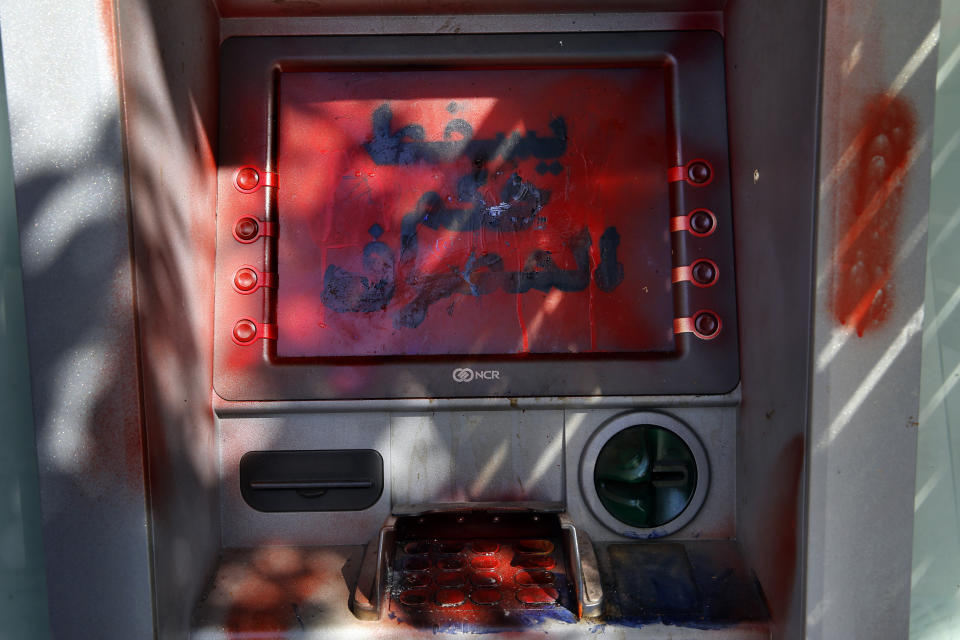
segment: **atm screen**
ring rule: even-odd
[[[277,358],[415,355],[478,355],[659,352],[674,350],[669,191],[665,68],[651,66],[634,68],[288,72],[279,74],[276,168],[283,181],[277,193]]]

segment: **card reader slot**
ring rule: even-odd
[[[314,511],[337,511],[360,510],[368,508],[378,501],[383,491],[383,461],[379,453],[373,450],[315,450],[311,451],[255,451],[246,453],[241,459],[239,467],[241,492],[248,505],[260,511],[271,512]]]

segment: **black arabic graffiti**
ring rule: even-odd
[[[405,250],[416,242],[417,229],[422,225],[435,230],[442,228],[457,232],[475,231],[485,227],[496,231],[511,232],[526,230],[537,222],[545,222],[545,217],[538,215],[549,200],[550,191],[538,189],[532,182],[523,181],[517,173],[512,174],[501,189],[498,202],[490,205],[480,192],[480,187],[486,184],[487,171],[481,170],[472,175],[462,177],[458,182],[458,201],[474,205],[468,209],[448,207],[438,193],[431,191],[421,196],[413,212],[406,214],[402,220],[401,237]]]
[[[414,283],[418,292],[412,301],[402,307],[393,322],[396,327],[416,328],[423,322],[431,305],[456,293],[477,296],[489,294],[499,290],[513,294],[522,294],[534,289],[547,292],[554,288],[560,291],[572,292],[585,290],[589,284],[589,249],[592,243],[588,230],[584,229],[570,240],[570,246],[577,268],[569,270],[559,269],[549,251],[538,250],[529,255],[520,271],[504,271],[504,260],[497,253],[471,254],[462,269],[451,267],[448,272],[419,277]]]
[[[624,280],[624,269],[622,264],[617,261],[617,249],[620,243],[620,237],[615,227],[608,227],[602,235],[599,243],[601,258],[600,264],[594,272],[594,279],[599,289],[604,292],[611,292]]]
[[[501,232],[520,232],[547,222],[542,212],[551,194],[513,172],[500,190],[498,201],[490,204],[480,191],[489,181],[484,164],[498,156],[505,161],[529,158],[548,159],[561,157],[566,152],[567,134],[564,118],[556,118],[548,124],[555,137],[540,138],[535,131],[505,135],[499,132],[492,140],[474,140],[472,126],[459,118],[447,124],[443,141],[425,142],[423,126],[411,124],[391,132],[392,111],[385,103],[373,112],[373,140],[362,145],[377,165],[403,165],[421,161],[435,163],[450,161],[464,154],[474,157],[474,173],[461,177],[457,184],[457,201],[471,206],[463,208],[449,206],[434,190],[422,195],[414,210],[402,217],[399,260],[390,247],[379,239],[384,230],[376,223],[368,231],[374,239],[363,248],[362,264],[365,273],[354,273],[335,264],[328,265],[324,273],[321,299],[325,306],[338,313],[366,313],[386,309],[395,294],[397,279],[402,279],[415,293],[412,300],[399,309],[393,321],[395,328],[416,328],[425,320],[430,306],[455,294],[481,296],[500,291],[519,295],[531,290],[573,292],[586,290],[590,285],[590,249],[593,241],[586,226],[566,242],[577,267],[563,270],[556,263],[550,251],[536,250],[527,256],[519,271],[506,271],[503,258],[495,253],[471,253],[464,265],[453,265],[441,272],[425,274],[416,269],[419,227],[469,233],[485,228]],[[624,280],[624,268],[616,257],[621,238],[615,227],[608,227],[599,240],[600,262],[591,275],[600,291],[611,292]],[[558,162],[537,171],[559,173]]]
[[[337,312],[370,312],[385,309],[395,291],[395,260],[393,252],[386,244],[377,240],[379,233],[375,233],[375,239],[364,247],[362,263],[370,277],[355,274],[331,263],[324,272],[324,287],[321,298],[324,305]]]
[[[332,264],[325,270],[322,300],[326,307],[338,312],[368,312],[386,309],[394,294],[397,268],[407,272],[406,283],[417,292],[412,300],[401,308],[393,321],[396,328],[415,328],[423,322],[430,307],[435,303],[456,294],[480,296],[500,291],[512,294],[522,294],[532,290],[574,292],[586,290],[590,283],[590,248],[593,241],[586,226],[567,243],[576,264],[574,269],[562,269],[556,264],[550,251],[536,250],[529,255],[520,271],[505,271],[503,258],[495,253],[471,253],[463,267],[453,266],[439,273],[423,274],[413,268],[417,251],[415,242],[404,248],[399,266],[395,264],[393,252],[382,242],[376,239],[365,245],[362,262],[368,275],[354,273]],[[623,267],[617,260],[618,232],[610,226],[600,238],[601,261],[592,274],[602,291],[611,292],[623,280]],[[379,236],[379,226],[375,225],[375,238]]]
[[[430,163],[449,162],[462,155],[491,162],[498,156],[504,161],[533,157],[539,159],[559,158],[566,152],[567,140],[567,128],[563,117],[554,118],[548,125],[554,137],[540,137],[534,130],[522,135],[515,131],[507,135],[498,132],[493,139],[473,139],[473,128],[467,121],[458,118],[448,122],[441,141],[425,141],[425,131],[423,125],[411,124],[392,131],[392,110],[388,104],[383,104],[372,113],[373,138],[362,145],[376,165],[406,165],[421,161]]]

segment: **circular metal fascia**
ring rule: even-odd
[[[580,464],[580,482],[581,494],[594,516],[610,530],[625,537],[650,539],[667,536],[679,530],[691,521],[703,505],[708,491],[710,479],[707,454],[695,432],[683,422],[666,414],[650,411],[622,414],[607,422],[592,435],[582,454]],[[608,511],[602,503],[594,482],[595,466],[600,452],[610,439],[626,428],[649,425],[669,430],[678,436],[691,451],[697,468],[697,486],[685,509],[672,520],[653,528],[636,528],[619,520]]]

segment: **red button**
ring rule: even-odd
[[[447,588],[437,590],[436,599],[437,604],[443,607],[449,607],[461,605],[465,602],[466,598],[465,594],[459,589]]]
[[[555,577],[552,572],[543,570],[532,570],[530,571],[524,570],[518,572],[515,577],[516,583],[522,586],[543,585],[550,585],[554,583]]]
[[[428,553],[430,551],[430,547],[428,543],[423,541],[417,541],[415,542],[411,542],[405,545],[404,549],[405,553],[411,554],[415,554],[419,555]]]
[[[251,241],[257,238],[259,233],[259,225],[256,219],[249,217],[243,217],[235,224],[235,234],[238,239],[245,242]]]
[[[457,542],[445,541],[439,543],[439,552],[446,554],[456,554],[462,552],[466,545],[462,542]]]
[[[715,264],[708,260],[702,259],[694,262],[691,271],[692,279],[698,284],[705,286],[713,284],[717,278],[717,269]]]
[[[711,179],[711,169],[708,164],[702,161],[693,161],[688,167],[688,175],[690,181],[696,184],[706,184]]]
[[[472,559],[471,564],[476,569],[487,570],[496,568],[498,564],[497,558],[492,556],[477,556]]]
[[[478,588],[473,591],[470,596],[473,602],[479,605],[484,605],[488,606],[496,604],[501,601],[501,594],[499,590],[491,588]]]
[[[527,554],[547,554],[554,550],[554,546],[551,541],[542,539],[535,539],[533,540],[523,540],[516,543],[517,552]]]
[[[465,565],[465,560],[458,556],[452,556],[448,557],[443,557],[437,561],[437,567],[442,570],[455,570],[462,569]]]
[[[399,599],[404,605],[411,606],[421,606],[425,604],[429,597],[429,591],[422,589],[414,589],[412,590],[405,591],[400,595]]]
[[[699,209],[691,213],[689,219],[689,226],[692,232],[696,235],[702,236],[709,235],[713,230],[716,223],[713,214],[704,209]]]
[[[558,591],[551,587],[527,587],[517,591],[517,598],[521,603],[529,605],[538,604],[547,604],[556,602],[559,596]]]
[[[233,335],[236,340],[241,343],[247,343],[251,341],[256,337],[257,329],[256,324],[249,320],[240,320],[234,325]]]
[[[447,587],[457,587],[463,585],[465,582],[465,577],[463,571],[444,571],[439,573],[435,576],[435,580],[438,586]]]
[[[424,571],[430,567],[430,563],[428,559],[417,557],[411,557],[406,560],[404,564],[404,569],[411,571]]]
[[[708,338],[713,337],[719,331],[720,325],[719,321],[713,313],[709,312],[701,312],[694,318],[694,326],[697,332],[704,337]]]
[[[515,556],[512,563],[514,566],[531,569],[552,569],[556,564],[555,560],[552,556],[534,555],[528,554],[526,555],[519,555]]]
[[[471,575],[471,582],[477,586],[490,587],[499,586],[501,579],[497,572],[484,570],[482,571],[478,571]]]
[[[236,179],[236,183],[241,190],[248,191],[255,189],[259,183],[259,174],[256,169],[249,167],[245,167],[238,172]]]
[[[257,272],[250,268],[245,267],[238,270],[235,275],[234,280],[235,285],[240,291],[247,292],[253,290],[256,286],[258,279]]]
[[[491,554],[496,552],[499,550],[499,546],[498,542],[481,540],[472,542],[473,552],[480,554]]]
[[[413,572],[404,574],[403,582],[405,586],[412,587],[425,587],[429,585],[430,581],[429,574],[424,572]]]

